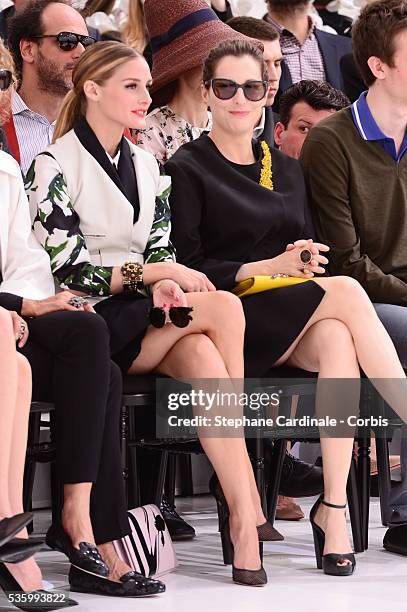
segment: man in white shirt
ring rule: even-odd
[[[48,146],[52,139],[55,121],[64,98],[72,87],[72,70],[86,47],[95,41],[89,36],[86,24],[81,15],[67,3],[62,0],[40,0],[34,4],[30,3],[9,21],[9,45],[13,55],[21,87],[13,97],[12,104],[12,117],[6,126],[6,134],[14,131],[18,145],[20,164],[23,175],[26,174],[34,157]]]

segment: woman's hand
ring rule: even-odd
[[[68,301],[77,296],[69,291],[65,290],[57,294],[42,300],[29,300],[23,299],[23,302],[21,312],[23,316],[27,316],[36,317],[54,312],[67,310],[76,312],[78,311],[95,312],[90,304],[85,304],[78,308],[70,304]]]
[[[170,262],[157,262],[159,263],[145,264],[143,268],[143,281],[145,285],[149,285],[165,279],[170,279],[176,283],[186,292],[197,292],[216,291],[216,288],[204,274],[178,263]]]
[[[26,343],[28,339],[29,333],[27,322],[15,312],[11,310],[10,314],[12,319],[14,335],[16,341],[19,348],[22,348]]]
[[[271,259],[244,264],[239,270],[236,276],[236,281],[238,282],[251,276],[262,275],[271,276],[277,274],[287,274],[290,276],[304,278],[311,278],[316,274],[324,274],[325,270],[322,266],[328,264],[328,259],[319,253],[329,251],[329,247],[320,243],[314,243],[312,239],[307,240],[300,240],[287,245],[285,252]],[[305,268],[300,258],[300,252],[304,249],[309,249],[312,254],[312,260]]]
[[[330,249],[330,247],[322,243],[315,242],[311,239],[305,240],[303,239],[287,245],[286,251],[293,251],[297,250],[298,254],[304,249],[310,250],[313,256],[310,263],[307,265],[307,269],[314,273],[322,274],[325,273],[325,270],[320,264],[328,265],[328,259],[320,254],[320,252],[328,252]]]
[[[177,283],[169,279],[164,279],[156,283],[153,289],[153,300],[154,306],[159,307],[168,306],[166,307],[177,306],[185,307],[188,306],[187,300],[185,294]]]

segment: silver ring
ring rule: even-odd
[[[19,336],[19,340],[22,339],[25,333],[26,329],[26,324],[22,322],[21,324],[20,322],[20,329]]]
[[[76,296],[69,299],[68,304],[75,307],[75,308],[79,308],[89,303],[88,302],[85,298],[84,298],[80,296]]]

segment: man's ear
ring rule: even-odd
[[[35,42],[27,40],[22,39],[19,44],[20,52],[23,62],[30,63],[30,64],[34,63],[37,54],[37,50],[38,46]]]
[[[281,146],[282,142],[282,137],[285,130],[285,126],[281,122],[277,122],[274,129],[274,138],[275,144],[279,147]]]
[[[85,95],[88,99],[96,102],[99,100],[100,92],[99,87],[95,82],[91,80],[86,80],[83,86],[83,90]]]
[[[375,56],[371,56],[368,60],[367,63],[371,71],[375,78],[379,80],[383,80],[385,77],[385,72],[384,67],[385,63],[379,58]]]

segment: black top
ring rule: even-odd
[[[21,311],[23,299],[22,298],[13,294],[8,293],[4,292],[0,292],[0,306],[8,310],[17,312],[20,315]]]
[[[219,289],[230,290],[235,284],[236,273],[243,263],[272,258],[285,251],[287,244],[302,238],[313,238],[315,234],[308,206],[303,176],[300,163],[275,149],[271,149],[274,191],[259,185],[262,152],[258,144],[257,149],[258,162],[247,166],[236,164],[226,159],[207,135],[203,134],[200,138],[181,147],[165,165],[166,173],[171,176],[173,185],[170,200],[172,215],[172,238],[176,247],[178,261],[205,273]]]

